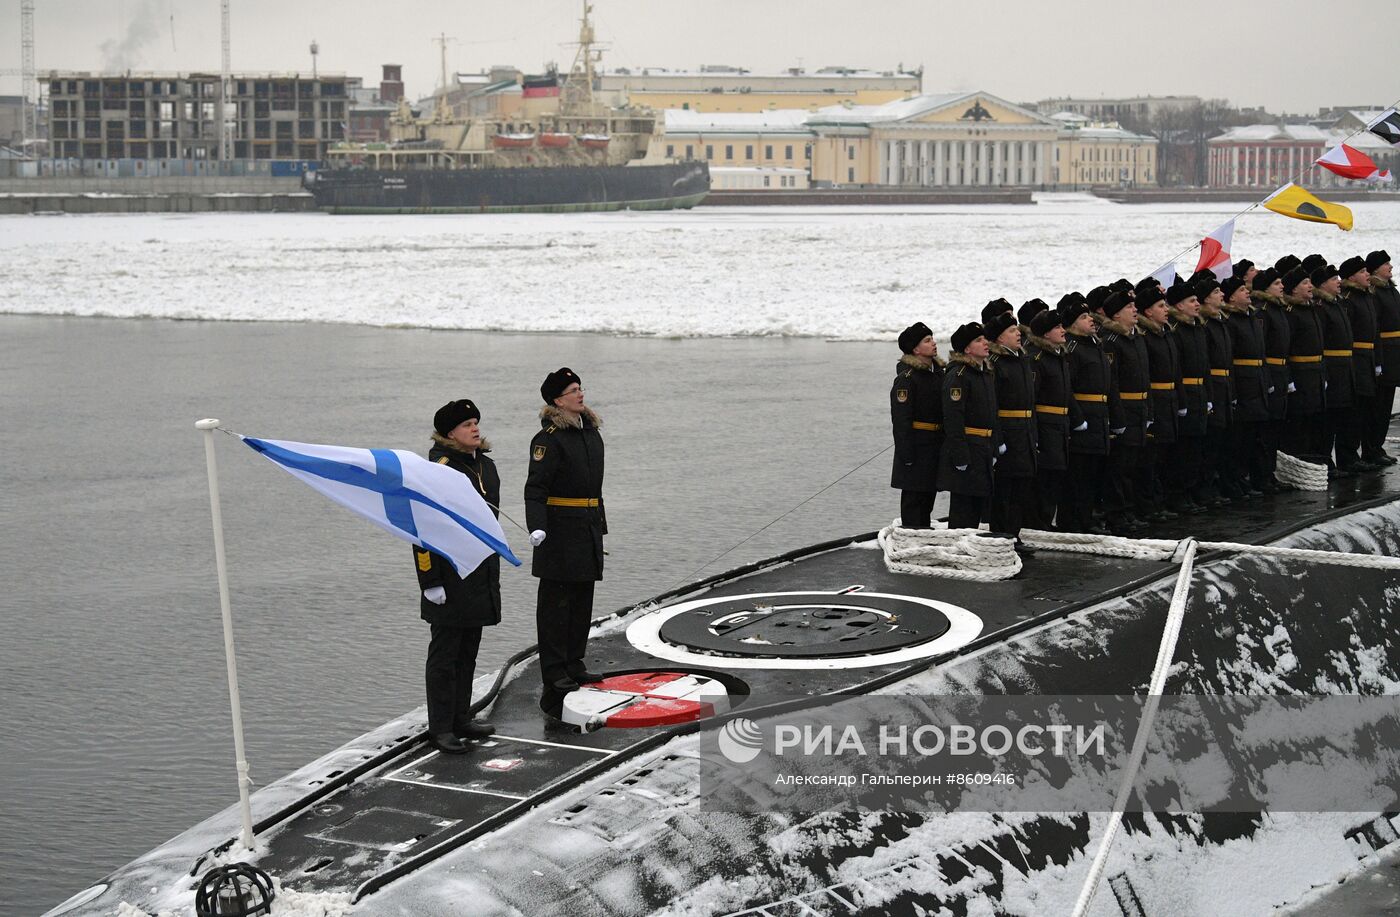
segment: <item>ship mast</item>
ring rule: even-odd
[[[601,51],[594,51],[593,46],[595,35],[589,16],[593,8],[587,0],[583,0],[583,15],[581,19],[577,53],[569,75],[563,88],[563,110],[570,113],[594,114],[594,65],[601,55]]]
[[[448,89],[446,55],[446,44],[450,39],[441,32],[439,37],[435,40],[440,46],[441,90],[435,115],[435,120],[440,123],[447,123],[450,119],[451,113],[448,101]]]

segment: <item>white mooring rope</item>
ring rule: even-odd
[[[1006,579],[1021,571],[1021,561],[1014,549],[1014,539],[993,536],[975,529],[911,529],[899,527],[898,520],[878,532],[877,539],[883,550],[886,567],[893,572],[988,582]]]
[[[1328,487],[1327,465],[1308,462],[1286,453],[1278,451],[1275,477],[1281,482],[1295,486],[1302,490],[1311,491],[1326,491]]]
[[[1015,540],[972,529],[908,529],[900,527],[897,520],[877,533],[887,569],[892,572],[986,582],[1010,579],[1022,570],[1022,561],[1014,549]],[[1161,539],[1135,539],[1127,537],[1022,529],[1021,541],[1032,549],[1168,562],[1176,555],[1180,541]],[[1199,549],[1375,569],[1400,570],[1400,557],[1239,543],[1198,541]]]
[[[1087,914],[1104,871],[1110,850],[1120,825],[1141,764],[1182,626],[1197,546],[1193,540],[1187,539],[1183,556],[1150,684],[1142,718],[1139,723],[1127,768],[1122,779],[1106,829],[1074,909],[1072,917],[1083,917]]]

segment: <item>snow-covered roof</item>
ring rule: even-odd
[[[912,120],[930,112],[945,108],[969,99],[984,98],[998,106],[1025,116],[1032,121],[1047,125],[1057,123],[1046,117],[981,90],[970,90],[925,94],[877,105],[833,106],[821,109],[809,119],[809,123],[868,125]]]
[[[1053,120],[1059,121],[1067,124],[1072,123],[1078,123],[1087,124],[1092,120],[1084,115],[1069,111],[1062,111],[1048,116]]]
[[[1231,128],[1209,142],[1262,142],[1278,140],[1287,141],[1306,141],[1325,142],[1331,139],[1335,132],[1304,124],[1288,124],[1284,125],[1266,124],[1256,124]]]
[[[666,134],[693,133],[726,133],[747,134],[759,132],[766,133],[812,133],[806,124],[809,113],[801,109],[781,109],[757,112],[704,112],[680,109],[666,109],[665,114]]]
[[[1157,139],[1148,135],[1139,134],[1120,127],[1099,125],[1101,126],[1089,126],[1075,129],[1061,136],[1085,140],[1105,140],[1130,141],[1142,143],[1158,143]]]

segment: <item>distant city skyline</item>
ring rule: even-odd
[[[843,66],[881,70],[924,68],[924,91],[982,89],[1019,103],[1066,96],[1197,95],[1279,113],[1306,113],[1331,105],[1387,105],[1400,96],[1389,40],[1400,33],[1400,4],[1378,0],[1336,0],[1324,8],[1303,0],[1180,0],[1171,6],[1128,0],[1109,7],[1075,0],[1061,4],[1006,0],[989,16],[989,6],[884,0],[860,6],[828,0],[809,0],[799,5],[763,0],[719,0],[685,5],[654,0],[595,0],[594,21],[606,68],[738,66],[760,71]],[[581,0],[523,0],[511,5],[466,4],[437,0],[405,0],[390,7],[358,0],[231,0],[232,67],[236,71],[305,71],[313,69],[309,45],[318,42],[320,73],[345,73],[377,86],[382,63],[402,63],[409,98],[428,95],[440,79],[436,34],[448,35],[448,72],[475,72],[500,64],[537,72],[552,60],[566,70],[573,58]],[[221,61],[218,0],[43,0],[34,13],[37,70],[218,70]],[[20,92],[19,0],[0,0],[0,94]]]

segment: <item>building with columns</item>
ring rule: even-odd
[[[837,105],[810,112],[798,109],[736,113],[670,109],[665,112],[665,136],[649,145],[648,160],[700,160],[719,168],[806,168],[813,185],[828,187],[1039,187],[1144,186],[1156,183],[1156,139],[1109,125],[1094,124],[1079,116],[1046,117],[981,91],[917,96],[873,106]]]
[[[839,104],[876,105],[913,96],[920,92],[922,71],[905,72],[901,70],[873,71],[843,67],[826,67],[811,71],[799,67],[779,72],[755,72],[739,67],[710,65],[695,71],[669,70],[661,68],[620,68],[599,73],[597,92],[614,104],[630,103],[659,110],[676,109],[701,112],[755,112],[790,109],[812,110]]]
[[[812,163],[812,181],[833,185],[872,185],[896,187],[1046,186],[1059,126],[1055,121],[984,92],[973,91],[918,96],[877,106],[828,107],[808,117],[806,124],[815,134]]]
[[[1311,125],[1280,125],[1259,124],[1232,128],[1208,141],[1209,151],[1208,183],[1211,188],[1256,187],[1262,189],[1272,189],[1292,181],[1314,189],[1362,186],[1361,182],[1344,179],[1313,163],[1331,147],[1345,140],[1349,145],[1372,158],[1381,169],[1400,170],[1400,152],[1383,140],[1365,131],[1350,137],[1351,131],[1319,128]]]

